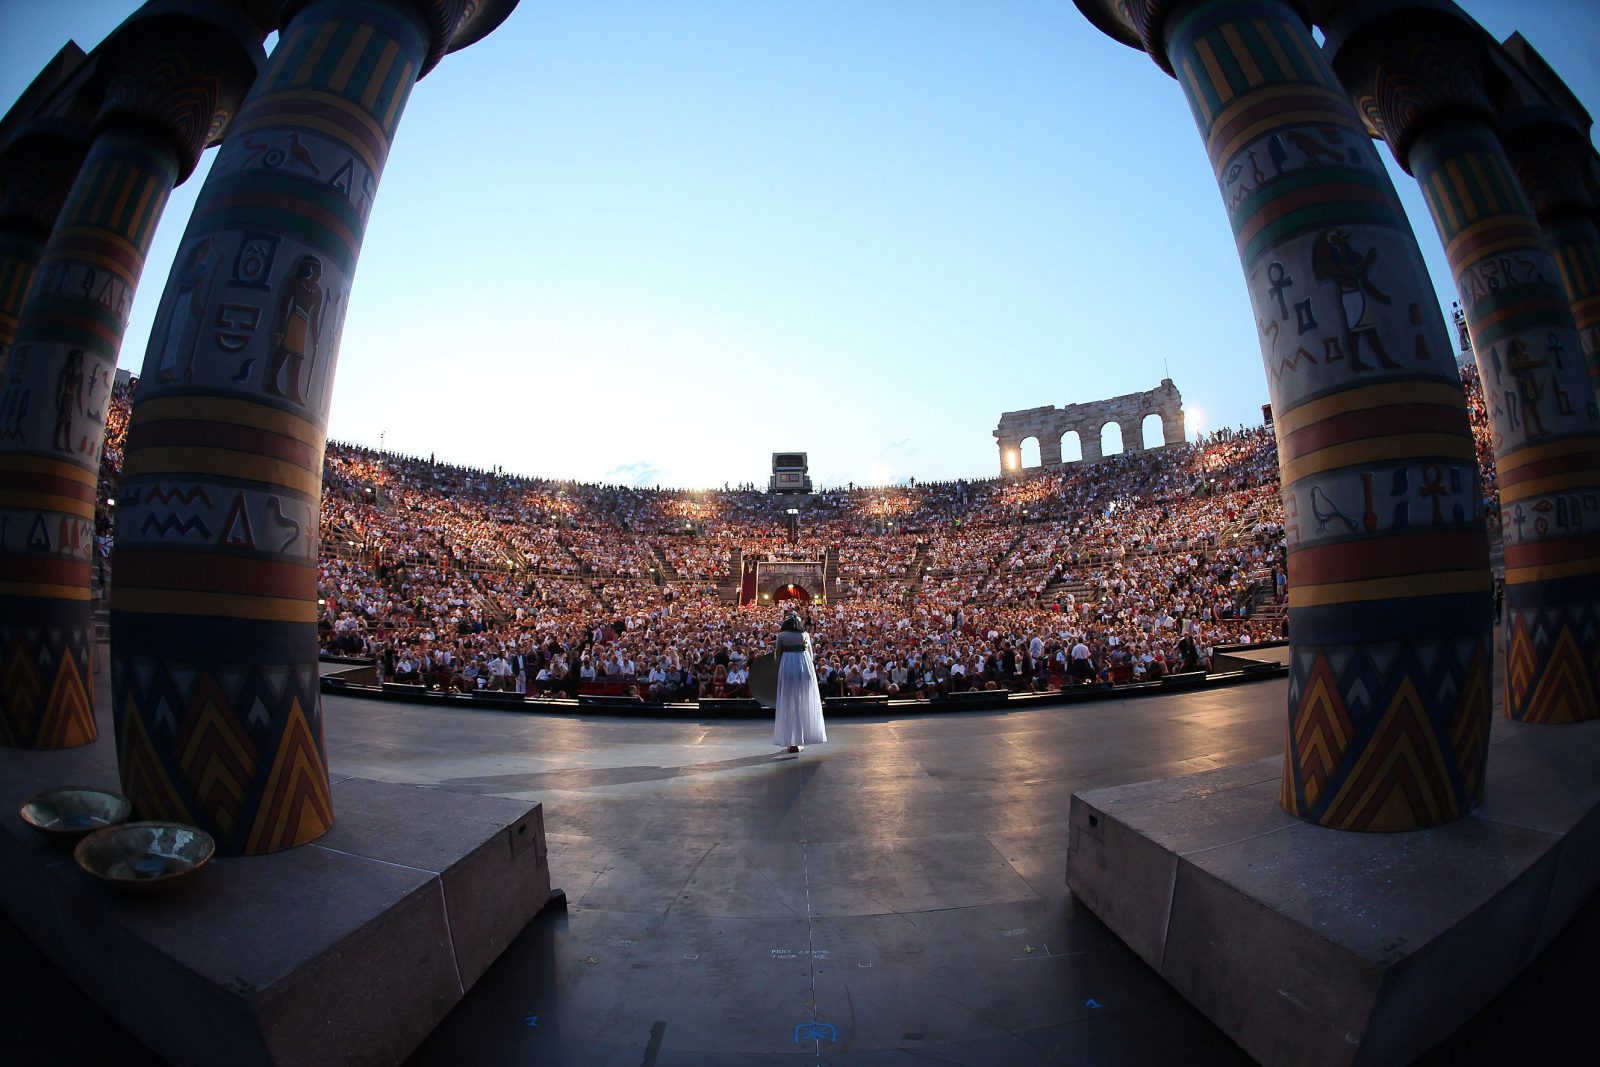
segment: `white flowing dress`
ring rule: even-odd
[[[826,737],[822,706],[810,648],[809,635],[794,631],[780,631],[777,637],[778,669],[775,717],[774,744],[781,746],[805,745],[826,742]]]

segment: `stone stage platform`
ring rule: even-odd
[[[214,859],[187,883],[158,894],[129,896],[102,886],[75,866],[70,847],[43,839],[20,820],[18,804],[45,788],[62,785],[118,789],[111,723],[102,699],[98,714],[100,741],[77,749],[39,752],[0,749],[0,906],[41,952],[100,1010],[169,1062],[184,1064],[387,1064],[399,1062],[443,1019],[551,897],[541,808],[525,802],[333,774],[334,828],[309,845],[265,856]],[[71,1031],[78,1013],[49,1005],[7,1030],[34,1034],[40,1062],[73,1062],[51,1053],[51,1038]],[[22,982],[31,968],[12,960],[3,967]],[[0,1039],[0,1062],[15,1063],[8,1041]],[[108,1049],[84,1062],[118,1062]]]
[[[330,760],[338,775],[544,805],[553,885],[565,889],[569,907],[538,915],[411,1057],[412,1064],[724,1067],[843,1060],[864,1065],[927,1064],[1249,1063],[1249,1057],[1076,900],[1064,884],[1072,793],[1253,763],[1280,754],[1285,683],[1281,678],[1216,690],[1063,707],[831,722],[829,742],[794,757],[776,752],[762,723],[669,721],[325,699]],[[1591,1041],[1592,1006],[1600,995],[1600,906],[1592,901],[1516,983],[1424,1059],[1437,1065],[1571,1061],[1575,1043]],[[112,1048],[120,1065],[152,1063],[11,930],[1,929],[0,1011],[9,1063],[101,1063]]]

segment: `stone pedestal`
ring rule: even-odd
[[[336,779],[332,790],[342,816],[335,827],[313,844],[260,857],[215,860],[188,884],[156,896],[125,896],[102,886],[75,867],[70,850],[47,842],[25,826],[15,812],[19,803],[42,788],[70,783],[116,789],[115,751],[104,743],[41,753],[0,749],[0,906],[95,1003],[152,1050],[175,1064],[392,1064],[401,1062],[458,1002],[551,896],[541,807],[520,801],[350,778]]]
[[[1074,794],[1066,881],[1076,895],[1142,958],[1253,1056],[1265,1064],[1406,1063],[1451,1033],[1492,998],[1551,941],[1600,883],[1600,722],[1552,730],[1497,719],[1493,728],[1485,802],[1464,820],[1407,834],[1351,834],[1303,823],[1276,806],[1282,764],[1272,759],[1199,775]]]

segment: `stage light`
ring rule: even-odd
[[[109,498],[106,501],[107,507],[114,507],[116,503],[115,499]]]

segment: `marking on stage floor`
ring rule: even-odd
[[[810,973],[810,1004],[812,1019],[810,1023],[796,1024],[794,1031],[794,1043],[801,1044],[808,1039],[814,1042],[814,1050],[820,1064],[823,1037],[836,1046],[838,1035],[837,1028],[832,1024],[821,1022],[818,1017],[816,987],[817,959],[827,959],[827,951],[817,949],[814,943],[815,918],[811,900],[809,866],[809,849],[811,843],[806,835],[805,819],[806,813],[803,800],[804,780],[801,778],[795,805],[800,823],[799,843],[802,849],[807,941],[804,953],[808,958]],[[786,950],[774,950],[774,956],[777,952]]]
[[[1025,956],[1013,957],[1013,961],[1023,961],[1033,959],[1052,959],[1067,958],[1087,954],[1087,950],[1063,953],[1053,953],[1047,944],[1042,944],[1042,949],[1026,944],[1023,949]]]
[[[794,1042],[800,1045],[806,1041],[816,1041],[820,1044],[821,1040],[826,1040],[831,1044],[837,1044],[837,1029],[833,1024],[814,1022],[797,1024],[794,1029]]]
[[[809,957],[816,960],[825,961],[829,959],[830,950],[824,949],[802,949],[798,950],[786,948],[775,948],[770,951],[770,958],[778,960],[792,960],[802,957]]]

